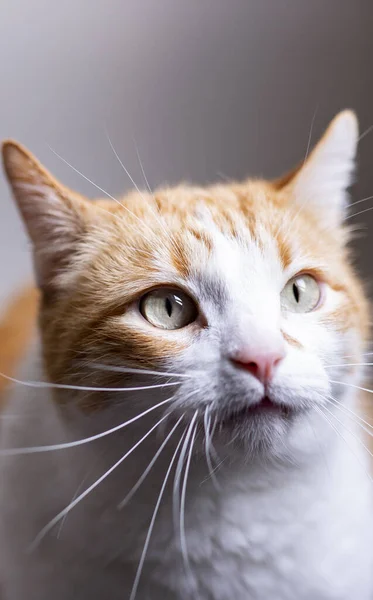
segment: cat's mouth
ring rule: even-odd
[[[233,410],[228,414],[224,415],[220,420],[220,425],[227,428],[240,425],[248,419],[251,419],[257,417],[274,417],[289,418],[294,414],[295,409],[289,406],[275,402],[265,395],[262,400],[255,404],[246,406],[237,410]]]

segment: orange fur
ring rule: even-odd
[[[18,295],[13,300],[9,305],[4,313],[0,322],[0,372],[10,376],[14,376],[19,363],[26,351],[35,328],[39,299],[39,294],[33,286],[25,289]],[[9,381],[0,376],[0,394],[8,387]]]

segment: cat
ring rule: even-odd
[[[369,310],[364,291],[350,260],[347,191],[353,175],[359,128],[355,114],[347,110],[337,115],[307,158],[293,172],[275,181],[252,180],[201,187],[187,185],[90,201],[60,184],[18,142],[6,141],[2,147],[5,172],[32,245],[37,289],[24,292],[3,319],[0,360],[3,394],[0,440],[0,568],[1,600],[233,600],[373,600],[373,499],[365,432],[373,431],[362,408],[365,354],[369,338]]]

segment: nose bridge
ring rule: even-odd
[[[244,253],[241,248],[226,243],[218,246],[219,251],[218,262],[225,265],[223,278],[226,284],[227,298],[223,314],[223,320],[220,324],[223,335],[222,340],[225,352],[234,353],[248,346],[264,349],[270,346],[279,348],[283,340],[280,331],[280,302],[279,289],[281,285],[281,273],[274,258],[265,254],[254,241]]]
[[[235,303],[235,309],[228,321],[227,332],[231,347],[236,349],[248,346],[258,348],[279,347],[284,342],[280,330],[280,320],[281,316],[279,296],[271,286],[269,281],[266,286],[262,280],[258,281],[252,280],[250,288],[242,293],[239,301]]]

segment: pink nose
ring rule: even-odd
[[[272,379],[276,370],[284,358],[285,356],[285,350],[279,349],[275,351],[259,352],[251,352],[245,351],[237,353],[232,360],[236,365],[248,371],[262,383],[267,383]]]

